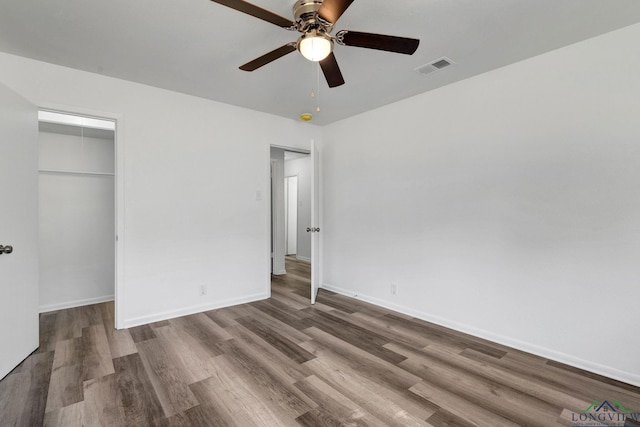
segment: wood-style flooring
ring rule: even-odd
[[[616,400],[631,410],[640,411],[640,388],[563,365],[336,294],[321,289],[316,306],[309,305],[309,265],[289,258],[287,264],[288,275],[272,277],[272,299],[211,311],[124,330],[113,330],[113,305],[107,303],[41,314],[41,347],[0,382],[0,426],[14,426],[308,426],[571,426],[573,413],[587,408],[593,401]],[[626,426],[640,426],[628,419]]]

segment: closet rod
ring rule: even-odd
[[[78,175],[97,176],[113,176],[116,174],[112,173],[92,172],[71,171],[57,170],[42,169],[39,169],[40,174],[41,173],[62,174]]]

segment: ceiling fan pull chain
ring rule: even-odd
[[[316,94],[315,95],[316,88],[314,84],[313,83],[313,78],[315,63],[310,61],[311,63],[311,68],[312,82],[312,86],[311,95],[310,93],[311,98],[315,98]]]

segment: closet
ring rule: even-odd
[[[40,259],[40,312],[48,311],[112,300],[115,286],[115,123],[111,121],[45,111],[39,112],[39,217]]]

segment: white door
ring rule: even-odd
[[[311,145],[311,164],[312,168],[311,179],[311,225],[310,229],[311,235],[311,304],[315,304],[320,282],[321,263],[320,250],[320,213],[319,158],[318,144],[312,140]]]
[[[6,376],[9,372],[38,347],[39,333],[38,308],[39,293],[38,274],[38,160],[37,147],[38,123],[36,107],[4,85],[0,84],[0,242],[3,248],[0,260],[0,379]],[[12,252],[8,251],[7,246],[12,246]]]

